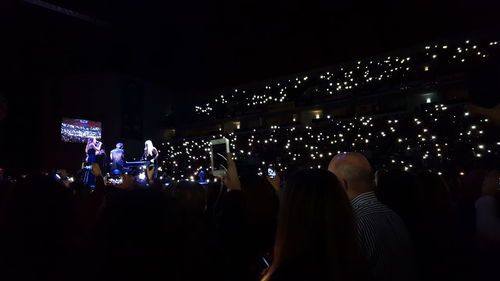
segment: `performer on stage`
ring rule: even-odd
[[[114,175],[121,175],[123,171],[125,159],[124,143],[116,143],[116,148],[111,151],[110,154],[111,162],[112,160],[111,167],[111,173]]]
[[[87,165],[91,165],[92,163],[96,163],[96,152],[100,150],[102,145],[102,143],[97,141],[96,138],[89,138],[85,149],[86,154],[86,158],[85,163],[86,161]],[[84,179],[84,183],[92,188],[95,187],[95,177],[92,173],[90,169],[85,172]]]
[[[96,152],[96,161],[98,164],[101,170],[102,174],[106,174],[107,168],[108,165],[106,164],[107,160],[107,156],[104,147],[105,146],[101,143],[100,149]]]
[[[150,171],[150,169],[154,169],[154,174],[153,172],[152,179],[147,172],[148,178],[151,182],[152,181],[157,178],[158,166],[158,156],[159,154],[157,149],[153,146],[152,141],[148,140],[145,142],[145,146],[144,153],[142,159],[144,161],[149,161],[151,164],[147,167],[148,171]]]

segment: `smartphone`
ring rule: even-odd
[[[276,177],[276,173],[270,166],[267,171],[267,175],[269,178],[273,178]]]
[[[212,140],[210,144],[211,148],[211,162],[212,174],[215,176],[224,176],[228,167],[227,154],[229,151],[229,140],[225,138],[218,139]]]

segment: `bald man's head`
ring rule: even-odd
[[[374,183],[372,169],[369,162],[362,154],[353,152],[347,152],[336,155],[331,161],[329,165],[328,170],[335,174],[337,176],[348,193],[349,197],[356,196],[359,194],[373,190]]]

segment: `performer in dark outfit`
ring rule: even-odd
[[[106,164],[107,156],[104,147],[104,146],[101,142],[100,151],[99,149],[96,153],[96,161],[98,164],[101,170],[102,174],[106,174],[107,170],[107,166]]]
[[[117,142],[115,150],[114,148],[110,153],[111,163],[111,173],[114,175],[121,175],[123,171],[125,159],[125,152],[123,148],[124,147],[123,143],[118,143]]]
[[[148,161],[151,163],[150,164],[147,168],[148,172],[149,171],[154,168],[154,174],[153,172],[152,179],[149,175],[149,173],[147,173],[149,181],[153,181],[157,177],[158,169],[158,157],[159,153],[157,149],[155,148],[150,140],[145,141],[145,146],[144,153],[142,159],[144,161]]]
[[[85,149],[86,155],[86,161],[87,165],[91,165],[92,163],[96,163],[96,152],[100,150],[101,148],[102,143],[98,142],[95,138],[89,138]],[[92,188],[95,187],[95,176],[93,175],[91,170],[87,170],[85,173],[84,178],[84,183]]]

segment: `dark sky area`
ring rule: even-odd
[[[8,60],[10,69],[17,67],[22,75],[28,72],[85,72],[113,70],[138,76],[177,91],[187,92],[202,92],[289,74],[416,44],[421,42],[499,26],[495,1],[476,0],[440,1],[423,0],[417,1],[383,1],[333,0],[328,1],[270,0],[159,1],[141,0],[46,0],[51,3],[109,23],[109,26],[96,25],[56,12],[19,1],[11,1],[3,6],[13,8],[3,16],[10,29]]]

